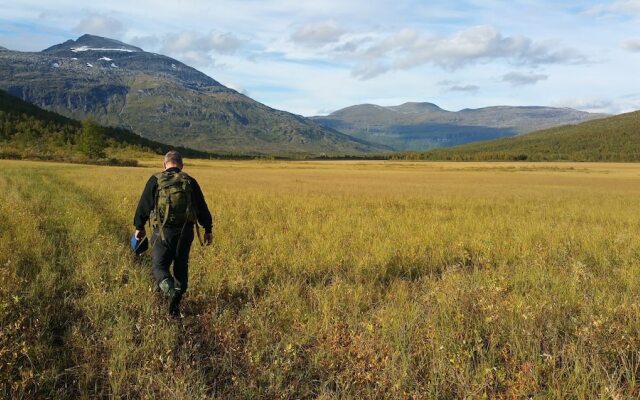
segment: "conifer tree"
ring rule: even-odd
[[[106,144],[100,128],[93,119],[84,119],[82,123],[82,127],[77,137],[76,142],[78,151],[79,151],[92,159],[103,158],[105,157],[105,150]]]

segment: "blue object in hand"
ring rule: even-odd
[[[136,255],[140,255],[145,252],[148,248],[149,247],[147,238],[145,235],[145,237],[141,239],[137,239],[134,234],[131,238],[130,243],[132,250]]]

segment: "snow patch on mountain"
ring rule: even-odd
[[[130,52],[128,53],[134,52],[134,50],[122,48],[95,48],[87,46],[79,46],[81,47],[76,47],[69,49],[74,53],[90,51],[111,51]]]

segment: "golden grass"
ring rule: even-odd
[[[518,398],[530,396],[557,398],[628,398],[640,396],[638,380],[640,333],[640,213],[640,164],[347,162],[189,161],[185,170],[198,179],[216,219],[214,246],[203,249],[193,244],[189,292],[184,302],[185,318],[179,322],[165,319],[166,310],[151,291],[148,257],[136,261],[126,248],[132,215],[144,184],[161,160],[142,160],[149,168],[118,168],[2,161],[0,183],[0,381],[4,397],[255,398]]]

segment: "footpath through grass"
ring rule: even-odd
[[[203,162],[186,169],[197,178],[216,217],[215,245],[192,250],[191,287],[184,304],[185,319],[179,322],[165,319],[166,310],[151,290],[149,259],[135,260],[127,246],[132,213],[146,179],[154,170],[2,161],[0,195],[0,396],[10,398],[411,398],[508,398],[532,396],[555,398],[632,398],[640,396],[640,216],[639,212],[640,167],[629,165],[554,165],[358,163]]]

